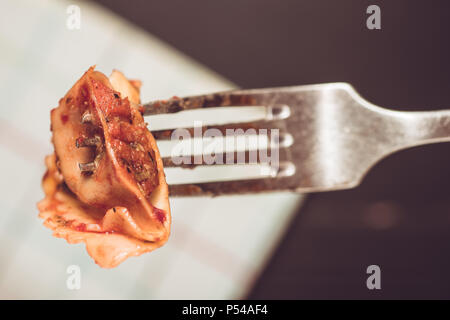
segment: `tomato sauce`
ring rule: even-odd
[[[107,129],[111,138],[110,145],[120,163],[134,179],[145,196],[148,197],[151,193],[159,184],[157,167],[154,152],[149,142],[147,135],[147,128],[141,116],[134,116],[128,98],[121,99],[120,94],[98,81],[93,80],[94,93],[97,101],[97,105],[104,115],[107,123]]]

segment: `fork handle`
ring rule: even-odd
[[[395,116],[400,118],[403,125],[403,134],[399,137],[403,140],[404,148],[420,145],[442,142],[450,142],[450,110],[441,110],[439,111],[409,112],[394,112],[398,114]]]

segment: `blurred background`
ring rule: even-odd
[[[368,101],[397,110],[429,110],[450,108],[450,2],[443,0],[428,1],[300,0],[270,1],[266,0],[214,1],[200,0],[136,1],[42,1],[21,0],[0,2],[0,92],[2,96],[0,115],[0,153],[2,161],[0,233],[0,298],[117,298],[122,299],[205,298],[297,299],[310,298],[450,298],[450,144],[436,144],[403,151],[380,162],[367,176],[360,187],[351,190],[303,196],[285,193],[205,199],[172,199],[173,230],[168,244],[155,252],[130,259],[114,270],[100,270],[88,256],[83,245],[69,245],[63,240],[54,238],[37,217],[36,203],[42,196],[39,184],[44,171],[43,157],[50,152],[49,110],[90,65],[97,64],[98,70],[108,73],[114,68],[124,71],[127,76],[143,80],[142,100],[203,93],[236,87],[250,88],[343,81],[350,82]],[[72,291],[66,288],[67,266],[79,264],[82,274],[81,290]],[[381,267],[381,290],[368,290],[366,268],[373,263]],[[381,8],[381,30],[368,30],[366,8],[375,3]],[[80,7],[80,28],[72,28],[66,24],[73,11],[71,5]]]

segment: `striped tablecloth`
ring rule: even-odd
[[[0,88],[1,98],[0,121],[0,154],[2,173],[0,181],[0,298],[97,299],[179,299],[225,299],[242,298],[258,275],[302,199],[299,195],[280,193],[275,194],[193,199],[171,199],[173,222],[171,237],[165,247],[136,258],[131,258],[115,269],[107,270],[99,268],[87,254],[83,244],[70,245],[64,240],[54,238],[38,218],[36,204],[44,195],[40,187],[41,178],[45,170],[43,160],[45,155],[51,153],[49,111],[89,66],[96,64],[98,69],[108,74],[115,67],[130,77],[143,80],[142,100],[197,94],[232,88],[232,84],[154,37],[141,31],[118,17],[88,2],[18,0],[0,1]],[[81,272],[81,289],[69,290],[66,285],[67,269],[69,265],[79,265]],[[80,29],[71,30],[67,28],[68,8],[73,3],[81,8]]]

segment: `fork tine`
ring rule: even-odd
[[[266,159],[262,158],[258,151],[255,152],[256,158],[254,159],[251,158],[251,151],[236,152],[227,152],[218,154],[217,156],[223,159],[223,164],[239,164],[239,159],[245,159],[245,164],[267,164],[270,162],[271,154],[272,150],[275,150],[275,148],[270,148]],[[172,157],[163,157],[163,166],[166,168],[176,167],[189,169],[193,169],[198,166],[223,165],[215,163],[211,164],[205,162],[203,157],[197,159],[202,161],[199,163],[195,164],[195,156],[189,156],[189,164],[178,164],[174,163]],[[279,161],[284,162],[290,160],[290,155],[289,150],[281,146],[277,150],[279,154]],[[230,162],[232,158],[232,162]]]
[[[245,131],[249,129],[256,129],[254,130],[265,129],[270,130],[275,129],[279,129],[280,133],[284,131],[285,125],[282,121],[276,121],[260,120],[262,121],[247,122],[237,123],[233,123],[222,125],[211,125],[195,128],[182,128],[188,130],[191,136],[194,136],[194,129],[201,130],[202,136],[206,130],[211,129],[216,129],[220,131],[224,135],[226,135],[226,130],[229,129],[233,130],[242,129]],[[168,129],[164,130],[153,130],[152,133],[155,139],[160,140],[170,140],[173,132],[178,129]]]
[[[221,182],[212,182],[193,184],[187,184],[169,185],[169,195],[174,197],[191,196],[214,196],[235,194],[254,193],[273,191],[295,191],[296,187],[296,180],[291,179],[291,177],[295,172],[295,166],[289,162],[281,163],[276,177],[270,178],[270,177],[258,179],[236,180]]]
[[[174,97],[168,100],[157,100],[143,105],[144,111],[144,116],[161,114],[174,113],[182,111],[202,108],[206,108],[228,106],[251,106],[255,105],[256,101],[252,96],[243,94],[236,94],[235,92],[229,91],[230,92],[225,92],[181,98]]]

